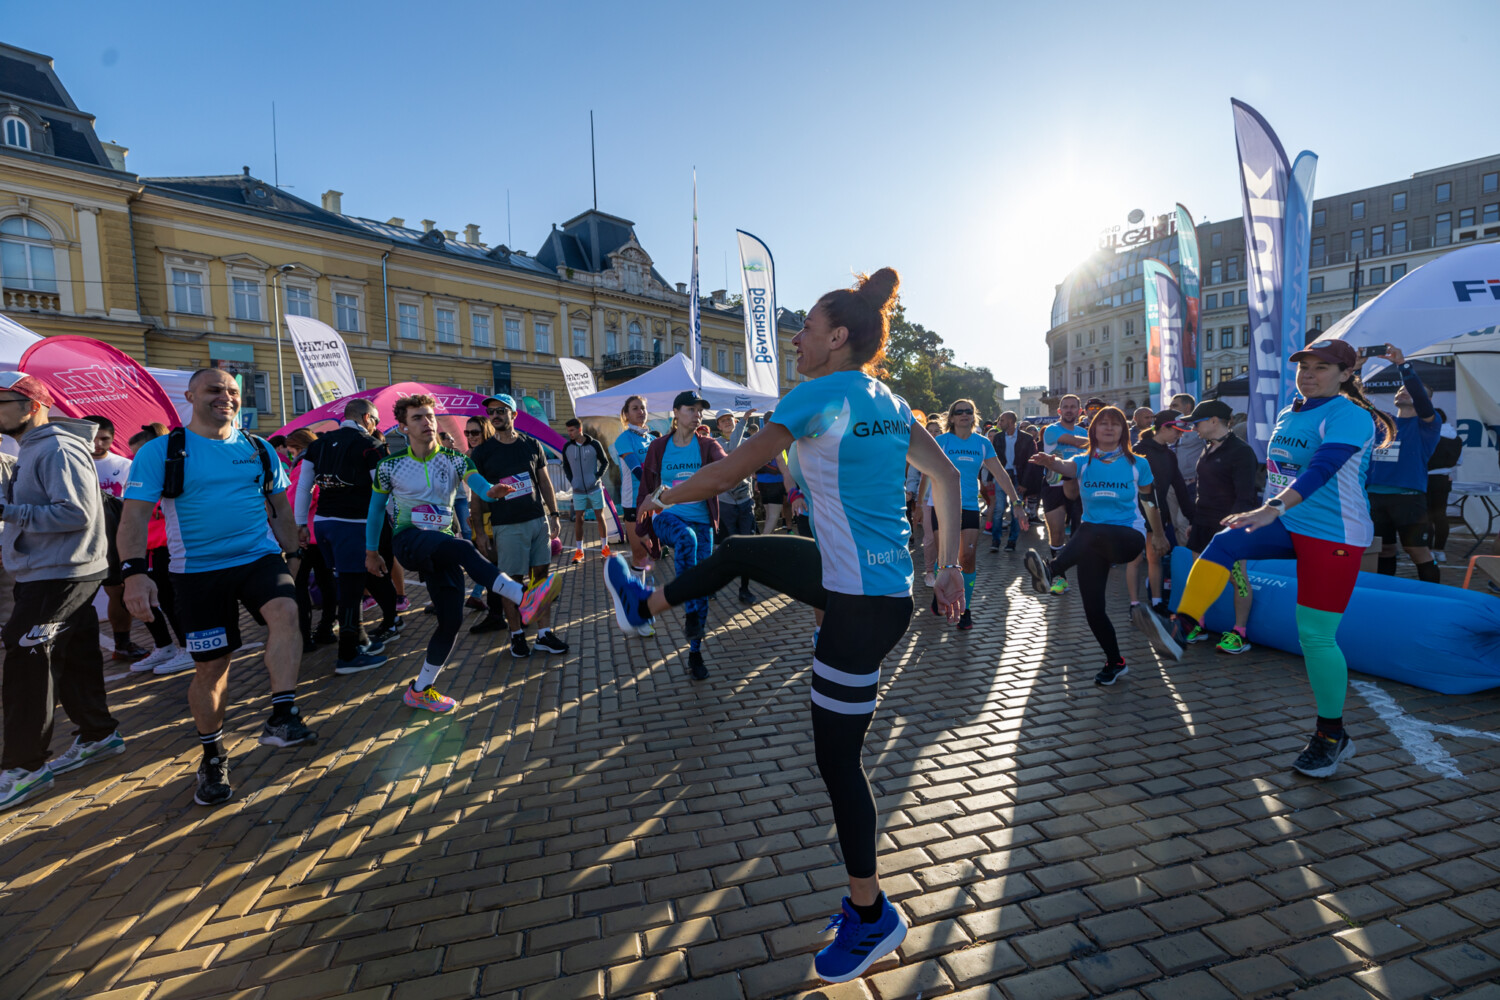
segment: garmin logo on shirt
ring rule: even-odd
[[[895,419],[882,419],[874,421],[858,421],[853,426],[853,435],[859,437],[880,436],[884,435],[909,436],[910,429],[909,424]]]
[[[1287,436],[1278,434],[1273,436],[1272,443],[1273,444],[1304,449],[1312,448],[1312,443],[1307,439]]]

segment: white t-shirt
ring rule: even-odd
[[[94,460],[101,487],[105,491],[116,497],[122,497],[129,475],[131,460],[113,453],[107,453],[104,458]]]

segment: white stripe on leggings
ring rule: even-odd
[[[866,674],[853,674],[834,668],[819,660],[815,657],[813,663],[813,673],[827,680],[849,687],[862,687],[878,684],[880,677],[880,667]]]
[[[810,691],[812,703],[823,708],[840,714],[857,715],[874,713],[879,699],[872,699],[866,702],[858,703],[845,702],[830,698],[815,690]]]

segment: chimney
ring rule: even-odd
[[[322,194],[321,198],[323,210],[337,214],[342,214],[341,207],[341,200],[342,192],[330,189]]]
[[[480,227],[476,224],[471,224],[466,225],[464,232],[466,244],[480,245]]]
[[[404,218],[398,217],[391,217],[385,224],[401,228],[405,228],[405,222]]]
[[[250,167],[247,165],[242,167],[243,175],[247,180],[250,176]]]
[[[457,235],[456,231],[450,230],[443,230],[443,235],[449,240],[456,240]]]
[[[712,290],[711,295],[712,301],[719,304],[723,304],[726,302],[727,290]]]
[[[424,232],[424,233],[432,231],[435,225],[435,220],[425,219],[420,221]]]
[[[676,289],[679,294],[687,295],[687,283],[683,282],[676,282]]]
[[[117,171],[125,172],[126,168],[125,159],[128,153],[127,148],[111,141],[101,143],[112,166]]]

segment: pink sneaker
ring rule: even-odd
[[[377,606],[377,601],[372,597],[365,597],[362,602],[362,611],[369,611]]]
[[[399,613],[409,610],[411,605],[407,597],[403,595],[399,599],[394,609]]]
[[[416,691],[409,683],[403,697],[405,705],[414,709],[421,709],[441,714],[451,711],[457,707],[457,702],[452,698],[439,694],[434,687],[430,686],[421,692]]]
[[[523,624],[529,624],[541,610],[556,598],[558,590],[556,573],[551,573],[539,583],[526,591],[520,604],[519,609]]]

